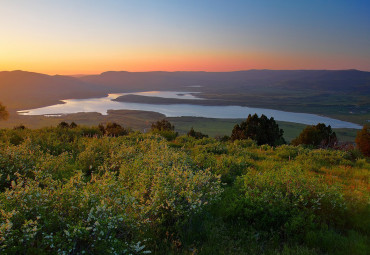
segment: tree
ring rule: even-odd
[[[267,144],[274,146],[280,145],[285,143],[283,136],[284,131],[281,128],[280,130],[278,125],[273,118],[268,119],[265,115],[261,115],[259,118],[257,114],[251,115],[249,114],[248,118],[244,121],[239,124],[235,125],[232,131],[231,140],[251,139],[256,141],[258,145]]]
[[[0,102],[0,120],[7,120],[9,116],[9,115],[8,111],[7,111],[5,106],[3,106]]]
[[[174,131],[175,127],[168,121],[164,119],[159,121],[158,121],[151,124],[151,130],[154,131]]]
[[[14,127],[13,130],[23,130],[27,128],[22,124],[19,125]]]
[[[331,126],[327,126],[322,123],[320,123],[315,126],[314,125],[310,126],[307,126],[300,134],[300,135],[291,142],[294,145],[298,145],[302,144],[309,145],[316,147],[324,148],[333,147],[337,144],[338,140],[337,141],[336,133],[332,131]]]
[[[67,122],[63,121],[59,123],[58,126],[60,128],[69,128],[69,124]]]
[[[105,133],[105,128],[103,123],[100,123],[98,126],[98,127],[100,131],[104,136]]]
[[[364,125],[362,129],[357,133],[356,140],[355,139],[357,146],[364,156],[370,157],[370,126],[368,125]]]
[[[158,134],[170,141],[174,140],[178,135],[178,133],[174,131],[175,129],[174,125],[173,125],[168,121],[164,119],[159,121],[158,121],[151,124],[151,132],[155,133],[153,134]]]
[[[129,132],[124,128],[120,125],[116,123],[107,123],[105,129],[105,134],[108,136],[123,136],[128,134]]]
[[[208,138],[208,135],[206,135],[200,132],[195,131],[193,127],[192,127],[188,133],[187,134],[188,136],[193,137],[197,139]]]

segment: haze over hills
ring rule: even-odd
[[[53,76],[42,74],[22,71],[0,72],[0,101],[11,110],[22,110],[55,104],[63,99],[101,97],[109,93],[157,90],[190,91],[202,92],[198,95],[207,99],[212,99],[212,104],[249,106],[276,109],[288,111],[316,113],[346,119],[340,116],[355,113],[367,115],[370,111],[370,72],[351,70],[250,70],[247,71],[223,72],[139,72],[113,71],[105,72],[99,75],[90,75],[79,77],[74,77],[57,75]],[[164,100],[140,97],[121,97],[118,101],[136,102],[167,103]],[[361,124],[367,117],[353,121]]]
[[[77,98],[85,98],[104,95],[104,92],[99,92],[99,88],[91,84],[88,84],[78,79],[72,77],[57,75],[53,76],[37,73],[22,71],[4,71],[0,73],[0,102],[1,102],[11,109],[20,109],[24,107],[38,107],[57,103],[60,99]]]
[[[229,90],[230,87],[243,88],[262,86],[289,89],[298,88],[328,90],[334,89],[338,90],[370,92],[370,72],[354,70],[340,70],[336,71],[328,70],[248,70],[246,71],[224,72],[131,72],[121,71],[115,72],[113,71],[105,72],[99,75],[92,75],[80,77],[79,79],[86,82],[99,85],[103,85],[115,89],[166,89],[198,85],[206,87]]]

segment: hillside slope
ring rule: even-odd
[[[101,95],[105,95],[95,86],[91,85],[72,77],[56,75],[57,76],[51,76],[43,74],[21,71],[0,72],[0,102],[3,102],[8,108],[13,109],[31,108],[44,106],[57,103],[59,100],[71,98],[86,98]]]

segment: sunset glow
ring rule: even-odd
[[[26,1],[16,0],[3,2],[0,7],[0,70],[24,70],[52,74],[86,74],[99,73],[110,70],[145,71],[227,71],[253,69],[351,69],[370,70],[370,29],[369,4],[364,1],[308,1],[304,4],[300,1],[269,2],[270,4],[260,4],[255,1],[130,1],[48,1],[44,0]]]

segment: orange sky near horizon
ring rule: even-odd
[[[22,38],[15,40],[0,40],[0,71],[22,70],[52,75],[56,74],[65,75],[88,74],[97,74],[107,71],[130,71],[134,72],[147,71],[233,71],[255,69],[293,70],[298,69],[349,69],[370,70],[369,58],[344,53],[326,52],[324,57],[322,51],[307,52],[290,49],[271,50],[258,46],[248,49],[219,48],[212,45],[200,45],[184,44],[172,45],[168,43],[148,45],[142,44],[126,44],[124,48],[118,43],[114,43],[107,46],[107,42],[71,42],[67,40],[57,41],[50,41],[36,40],[30,41],[25,45]]]
[[[14,53],[8,60],[3,57],[0,61],[0,71],[6,71],[19,70],[35,72],[53,75],[57,74],[64,75],[91,74],[98,74],[107,71],[129,71],[134,72],[157,71],[199,71],[220,72],[256,69],[290,70],[305,69],[328,69],[332,70],[343,69],[351,69],[357,66],[361,71],[361,66],[358,66],[358,59],[354,60],[352,65],[349,57],[334,56],[330,59],[325,61],[314,55],[306,56],[302,56],[298,54],[290,55],[287,54],[281,55],[275,53],[257,52],[252,52],[243,54],[235,52],[213,53],[209,52],[187,53],[174,53],[161,51],[156,52],[143,52],[127,54],[114,54],[102,56],[98,54],[91,54],[88,59],[86,56],[55,54],[40,55],[36,58],[37,53],[35,52],[28,57],[21,56],[17,59]]]
[[[108,71],[233,71],[255,69],[293,70],[300,69],[357,69],[370,72],[370,19],[368,2],[339,0],[334,2],[314,0],[305,2],[290,0],[281,2],[273,1],[267,3],[263,1],[241,0],[226,1],[204,0],[173,1],[165,0],[158,1],[110,0],[103,1],[85,0],[74,1],[22,0],[3,1],[0,7],[0,71],[22,70],[55,75],[96,74]]]

